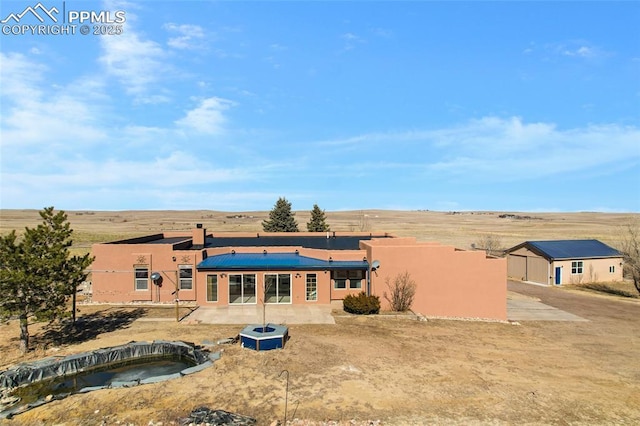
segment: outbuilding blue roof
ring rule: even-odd
[[[322,270],[357,269],[364,270],[368,269],[368,263],[366,260],[358,261],[335,261],[318,259],[300,255],[296,253],[232,253],[212,256],[205,259],[197,265],[197,270],[249,270],[253,271],[266,270]]]
[[[563,240],[541,241],[528,241],[520,245],[515,247],[509,251],[528,245],[535,251],[538,251],[540,254],[549,259],[575,259],[598,258],[618,257],[622,255],[615,249],[595,239],[587,240]]]

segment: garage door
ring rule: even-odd
[[[527,257],[527,281],[530,281],[543,284],[548,284],[548,277],[549,273],[548,268],[548,263],[546,259],[537,257]]]
[[[526,280],[527,270],[527,260],[526,256],[512,255],[507,256],[508,276],[517,279],[522,280]]]

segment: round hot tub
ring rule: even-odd
[[[263,351],[281,348],[283,348],[288,337],[288,327],[281,325],[270,324],[264,325],[247,325],[239,334],[242,347],[259,351]]]

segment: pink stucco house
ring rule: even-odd
[[[401,238],[383,233],[252,233],[208,232],[200,224],[190,232],[161,233],[138,238],[93,245],[92,250],[95,259],[92,272],[93,300],[97,302],[172,302],[177,297],[182,301],[192,301],[203,307],[228,306],[260,303],[289,304],[327,304],[362,291],[379,296],[385,309],[384,293],[388,290],[385,281],[407,271],[418,285],[412,311],[426,316],[471,317],[506,320],[506,260],[487,257],[484,252],[462,250],[436,243],[419,242],[414,238]]]

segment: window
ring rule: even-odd
[[[347,271],[343,271],[339,270],[340,271],[333,271],[332,273],[332,277],[334,280],[334,288],[337,289],[346,289],[346,284],[348,276],[348,275]]]
[[[291,303],[291,274],[265,274],[264,277],[265,301],[267,303]]]
[[[149,271],[148,267],[144,266],[134,266],[135,284],[135,291],[141,291],[148,290],[149,286]]]
[[[352,289],[361,289],[362,287],[363,270],[354,270],[352,271],[348,271],[349,283],[349,288]]]
[[[332,272],[332,277],[334,281],[334,289],[346,289],[348,284],[349,289],[362,289],[362,280],[364,277],[364,270],[341,270]]]
[[[218,300],[218,290],[217,275],[207,275],[207,301],[210,302],[217,302]]]
[[[192,290],[193,286],[193,270],[191,265],[179,265],[179,290]]]
[[[317,301],[317,278],[316,274],[306,274],[306,301]]]
[[[229,277],[229,304],[243,304],[247,303],[254,304],[256,303],[256,274],[231,274]]]
[[[610,266],[609,268],[609,272],[611,273],[615,273],[615,266]]]
[[[583,261],[572,261],[571,266],[572,270],[571,271],[572,274],[582,274],[583,272]]]

